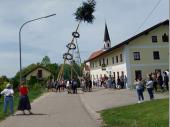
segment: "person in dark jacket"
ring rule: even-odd
[[[75,78],[72,80],[72,84],[73,94],[77,94],[77,88],[78,84],[76,79]]]
[[[158,72],[157,77],[157,81],[160,87],[162,92],[164,91],[163,84],[163,78],[160,72]]]
[[[169,92],[169,78],[166,72],[164,72],[164,83],[166,87],[166,88]]]
[[[156,93],[157,91],[157,83],[158,85],[157,81],[157,77],[156,73],[152,73],[151,75],[153,80],[153,88],[155,91]]]

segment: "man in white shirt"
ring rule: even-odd
[[[14,92],[12,88],[12,85],[8,83],[6,86],[6,87],[0,94],[3,95],[4,95],[4,113],[8,112],[7,111],[8,103],[10,106],[10,113],[13,114],[14,113],[13,104],[13,96]]]

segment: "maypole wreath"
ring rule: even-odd
[[[59,72],[57,80],[61,80],[64,72],[64,66],[67,60],[68,61],[73,61],[73,54],[70,53],[70,51],[75,49],[79,47],[75,45],[75,39],[79,38],[80,37],[80,33],[79,35],[78,31],[80,24],[82,21],[85,22],[92,24],[94,22],[95,16],[93,14],[95,10],[95,6],[96,4],[95,0],[87,0],[87,2],[83,2],[81,6],[77,8],[76,12],[74,14],[76,21],[78,21],[78,24],[75,31],[73,32],[72,33],[72,38],[71,42],[66,45],[67,49],[68,49],[66,53],[63,54],[64,63],[61,68]],[[73,69],[72,67],[73,71],[75,71],[74,67]],[[76,72],[75,72],[76,74],[78,73]]]

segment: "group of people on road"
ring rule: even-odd
[[[113,77],[110,75],[109,77],[105,76],[99,79],[95,80],[93,80],[93,85],[97,87],[103,87],[108,88],[121,89],[125,88],[127,83],[127,79],[126,75],[122,75],[117,77],[117,81],[115,77]]]
[[[169,90],[169,73],[168,71],[164,71],[163,73],[164,75],[162,76],[161,72],[158,72],[147,74],[147,79],[142,79],[142,77],[141,76],[137,77],[137,78],[134,83],[134,84],[136,87],[137,92],[138,96],[138,103],[140,103],[144,101],[144,97],[143,94],[145,87],[147,90],[151,101],[152,100],[154,99],[154,91],[157,92],[158,90],[158,85],[160,89],[163,93],[165,91],[165,87],[168,92]]]
[[[92,82],[90,78],[85,78],[87,79],[84,78],[82,79],[81,80],[81,87],[83,92],[88,92],[86,91],[91,92],[92,90]]]
[[[66,88],[68,93],[71,94],[69,93],[77,94],[77,89],[79,85],[78,84],[78,80],[80,81],[80,87],[81,87],[83,92],[87,92],[87,91],[91,92],[92,90],[92,82],[90,78],[79,78],[79,79],[74,78],[71,80],[65,80],[55,81],[53,82],[52,80],[48,80],[47,83],[47,85],[48,91],[53,90],[51,91],[55,90],[57,92],[64,91],[65,87]]]
[[[73,78],[75,79],[69,80],[62,80],[56,81],[58,80],[54,81],[50,80],[47,81],[47,85],[48,91],[52,90],[53,92],[55,90],[57,92],[62,92],[60,91],[64,92],[66,88],[69,94],[70,93],[76,94],[77,93],[77,89],[78,85],[77,79]]]
[[[58,81],[56,80],[54,81],[51,79],[47,81],[47,87],[48,91],[52,91],[56,90],[54,91],[59,92],[64,91],[64,90],[66,87],[66,80],[62,80]]]
[[[68,94],[77,94],[78,83],[76,79],[72,79],[74,80],[67,80],[66,86]]]
[[[31,107],[30,102],[28,96],[29,91],[27,86],[26,86],[24,81],[22,82],[21,82],[18,88],[19,92],[19,97],[18,110],[23,112],[24,116],[25,115],[25,111],[26,109],[29,113],[30,114],[34,114],[31,111]],[[0,96],[2,96],[3,94],[4,98],[4,113],[7,113],[7,108],[9,104],[10,110],[10,112],[13,116],[14,112],[14,91],[12,86],[13,85],[9,83],[5,86],[7,87],[2,91],[0,92]]]

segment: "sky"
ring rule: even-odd
[[[71,41],[72,37],[72,33],[75,29],[78,23],[75,19],[73,14],[76,10],[81,4],[83,0],[15,0],[0,0],[0,68],[0,76],[5,75],[9,77],[13,77],[19,70],[19,30],[22,24],[26,21],[56,13],[56,16],[51,17],[44,19],[39,20],[26,24],[23,28],[21,33],[22,53],[22,66],[25,67],[33,63],[41,62],[42,58],[46,55],[50,57],[52,63],[62,63],[63,59],[62,57],[66,50],[66,45]],[[138,29],[148,15],[154,7],[159,0],[96,0],[97,4],[96,3],[95,19],[93,24],[81,23],[79,28],[80,38],[77,40],[79,47],[82,61],[86,60],[92,52],[103,48],[104,31],[105,23],[106,21],[110,37],[112,46],[113,46],[152,26],[169,18],[169,0],[162,0],[152,14],[143,25],[140,29]]]

